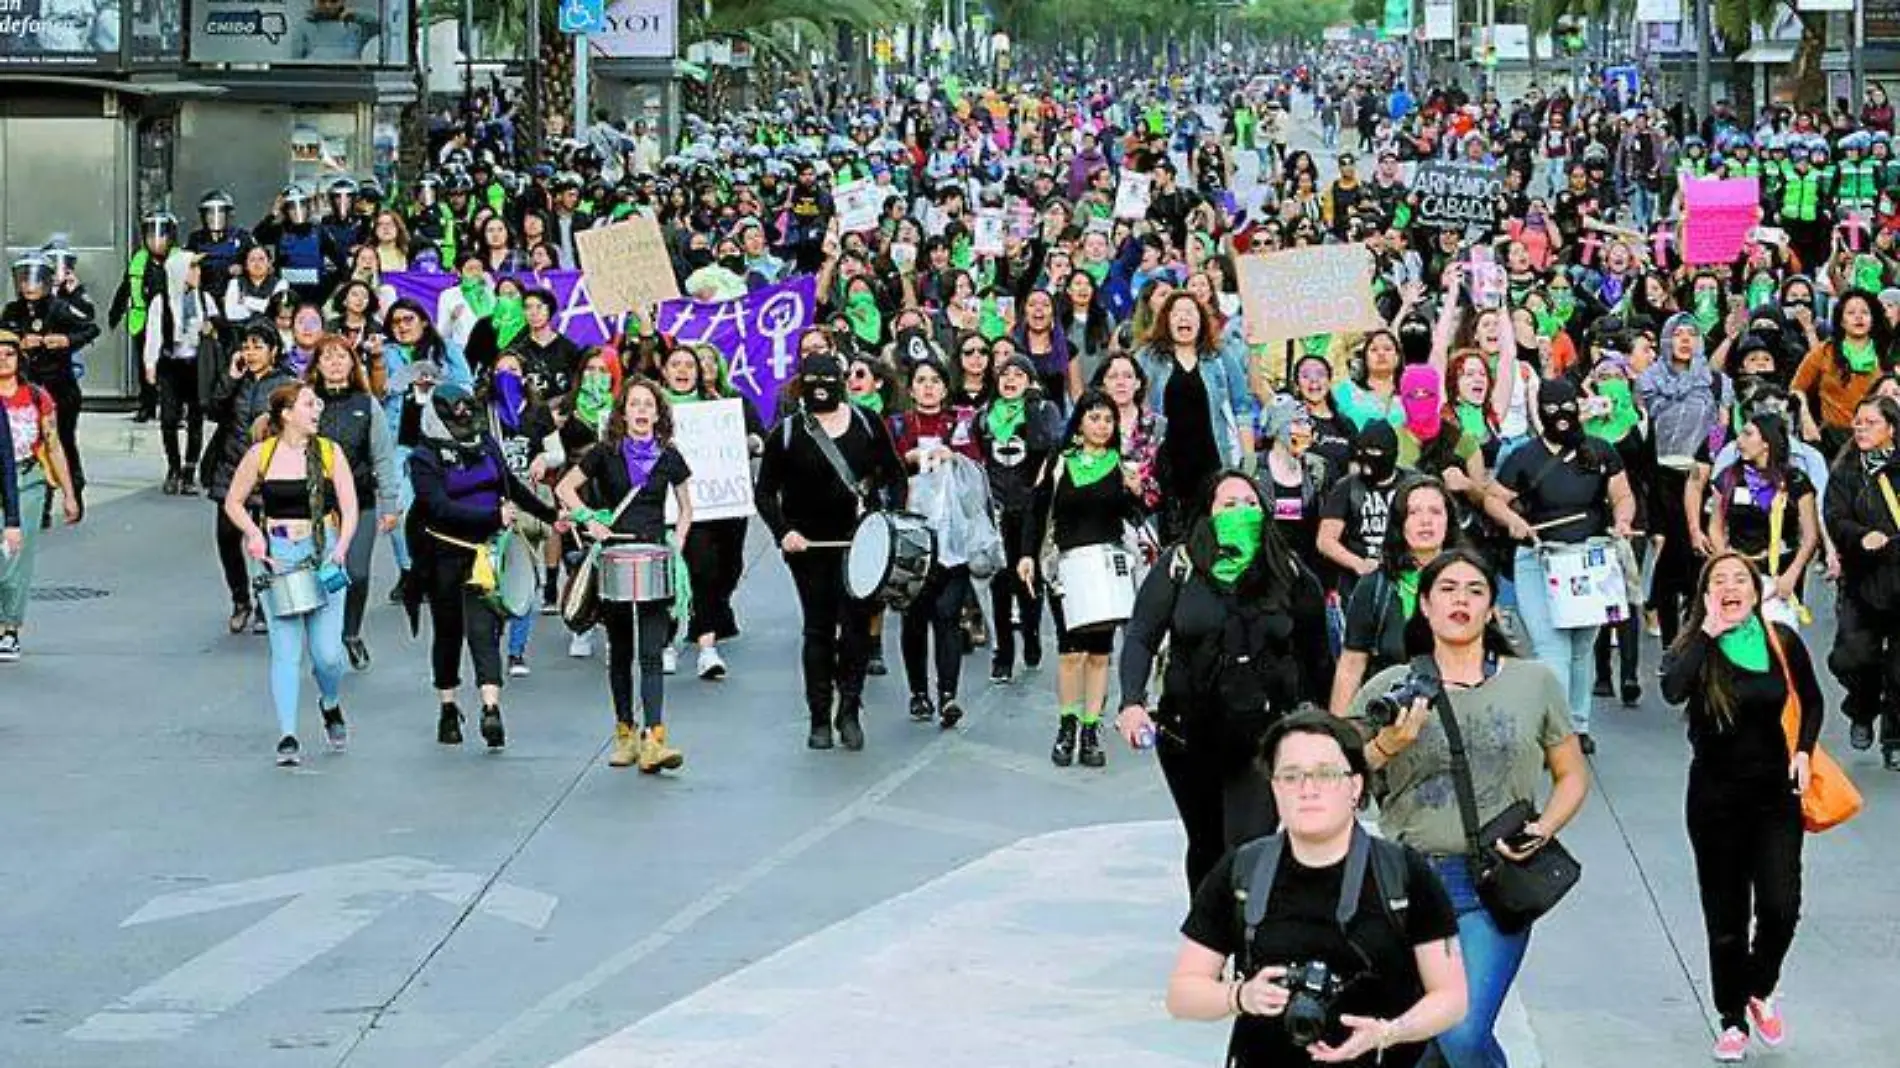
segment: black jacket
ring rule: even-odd
[[[257,418],[268,413],[269,398],[274,389],[297,381],[286,369],[278,365],[259,377],[247,373],[236,380],[221,372],[214,386],[208,414],[216,426],[212,441],[206,448],[203,461],[204,481],[208,496],[215,501],[222,502],[237,467],[252,442],[251,429]]]
[[[1851,448],[1832,468],[1823,505],[1823,519],[1827,533],[1840,554],[1842,567],[1841,591],[1865,608],[1882,612],[1900,609],[1900,531],[1877,480],[1867,472],[1858,451]],[[1900,453],[1896,453],[1879,472],[1896,491],[1900,491]],[[1874,553],[1861,546],[1866,534],[1877,531],[1886,535],[1889,543]]]
[[[72,356],[100,336],[100,329],[91,311],[90,303],[79,304],[57,295],[49,295],[32,302],[16,298],[0,309],[0,329],[8,330],[24,338],[30,335],[53,335],[67,337],[67,348],[55,350],[42,347],[30,350],[22,348],[25,376],[31,381],[49,388],[74,382]]]

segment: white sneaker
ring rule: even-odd
[[[698,655],[697,673],[700,679],[710,681],[722,679],[727,671],[727,665],[715,646],[702,647]]]
[[[592,631],[586,633],[575,635],[571,638],[568,648],[568,655],[573,658],[586,659],[593,657]]]
[[[676,647],[669,644],[662,649],[661,657],[663,674],[671,676],[677,673],[678,667],[678,653]]]

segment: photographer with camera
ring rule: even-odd
[[[1507,1062],[1492,1028],[1528,947],[1530,921],[1576,880],[1576,865],[1553,838],[1580,810],[1588,791],[1588,768],[1572,725],[1566,696],[1548,665],[1518,657],[1495,621],[1497,578],[1482,558],[1466,549],[1439,554],[1419,575],[1419,610],[1432,632],[1432,653],[1375,675],[1352,700],[1347,716],[1376,730],[1365,748],[1368,766],[1381,771],[1380,822],[1385,834],[1429,856],[1454,905],[1469,988],[1469,1011],[1462,1023],[1439,1036],[1436,1046],[1449,1068],[1502,1068]],[[1520,878],[1532,883],[1528,896],[1552,895],[1528,902],[1512,893],[1525,890]],[[1550,793],[1539,814],[1539,796],[1548,781]],[[1467,749],[1465,739],[1483,740]]]
[[[1149,572],[1139,592],[1126,631],[1119,668],[1123,704],[1115,726],[1132,747],[1154,738],[1160,765],[1188,837],[1186,867],[1190,890],[1198,885],[1227,848],[1275,830],[1275,799],[1251,765],[1262,737],[1273,723],[1302,702],[1317,702],[1325,693],[1332,669],[1321,586],[1268,522],[1257,485],[1243,472],[1228,469],[1213,480],[1211,499],[1181,545],[1168,552]],[[1147,710],[1150,677],[1165,638],[1168,650],[1161,694],[1153,720]]]
[[[1329,710],[1341,716],[1366,677],[1430,650],[1429,630],[1417,614],[1419,572],[1446,548],[1462,546],[1463,537],[1455,521],[1457,513],[1446,486],[1435,478],[1421,477],[1407,482],[1396,494],[1380,552],[1380,569],[1356,584],[1344,610],[1344,642],[1333,681]]]
[[[1426,1042],[1455,1024],[1466,1011],[1466,987],[1452,906],[1424,856],[1395,842],[1371,837],[1355,819],[1369,772],[1360,739],[1351,726],[1314,709],[1289,714],[1267,733],[1253,774],[1268,779],[1284,820],[1283,833],[1249,842],[1224,856],[1198,888],[1182,931],[1185,939],[1169,983],[1166,1005],[1175,1018],[1211,1021],[1236,1018],[1224,1064],[1236,1067],[1316,1064],[1380,1065],[1407,1068],[1422,1059]]]

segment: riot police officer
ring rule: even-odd
[[[146,213],[141,220],[141,243],[128,260],[127,268],[108,311],[108,327],[115,329],[123,321],[136,349],[143,349],[149,301],[166,290],[164,263],[177,242],[179,222],[169,211],[158,209]],[[157,392],[155,387],[141,378],[135,422],[148,422],[156,416]],[[54,399],[64,407],[64,400],[56,395]],[[77,470],[78,464],[75,459],[72,466]]]
[[[236,203],[230,195],[215,188],[204,195],[198,205],[201,226],[187,237],[185,248],[200,256],[202,277],[207,290],[220,293],[238,268],[240,251],[250,239],[250,234],[241,227],[234,226]]]
[[[366,222],[357,211],[360,187],[354,179],[346,176],[334,179],[327,187],[328,213],[320,224],[325,240],[344,254],[339,259],[346,258],[349,250],[364,242],[367,234]]]
[[[255,231],[257,242],[272,250],[280,274],[302,302],[321,303],[341,266],[347,249],[338,247],[313,217],[313,197],[304,186],[294,183],[285,187],[279,197],[275,215],[260,221]]]
[[[0,309],[0,329],[18,334],[26,378],[46,391],[56,403],[57,428],[73,485],[66,490],[83,515],[84,474],[77,446],[77,427],[82,398],[72,356],[99,337],[100,329],[87,304],[83,309],[60,296],[56,288],[54,267],[45,255],[35,251],[18,258],[11,267],[17,297]],[[159,271],[160,285],[164,277],[162,266]]]

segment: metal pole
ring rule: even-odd
[[[473,0],[463,0],[462,11],[462,47],[464,70],[464,106],[473,99],[475,51],[474,30]]]
[[[1696,60],[1697,86],[1697,123],[1707,118],[1712,113],[1711,56],[1710,52],[1711,12],[1710,0],[1696,0],[1697,53]]]
[[[529,146],[527,157],[531,163],[539,158],[545,143],[543,91],[541,62],[542,46],[542,0],[528,0],[526,51],[526,100],[528,124],[527,131]]]
[[[585,138],[588,116],[589,78],[588,63],[589,57],[587,35],[576,34],[574,38],[574,69],[573,136],[577,139]]]
[[[1852,100],[1856,108],[1861,107],[1865,99],[1866,85],[1864,11],[1864,0],[1855,0],[1854,8],[1849,19],[1851,34],[1851,46],[1850,51],[1852,68],[1853,94]]]

